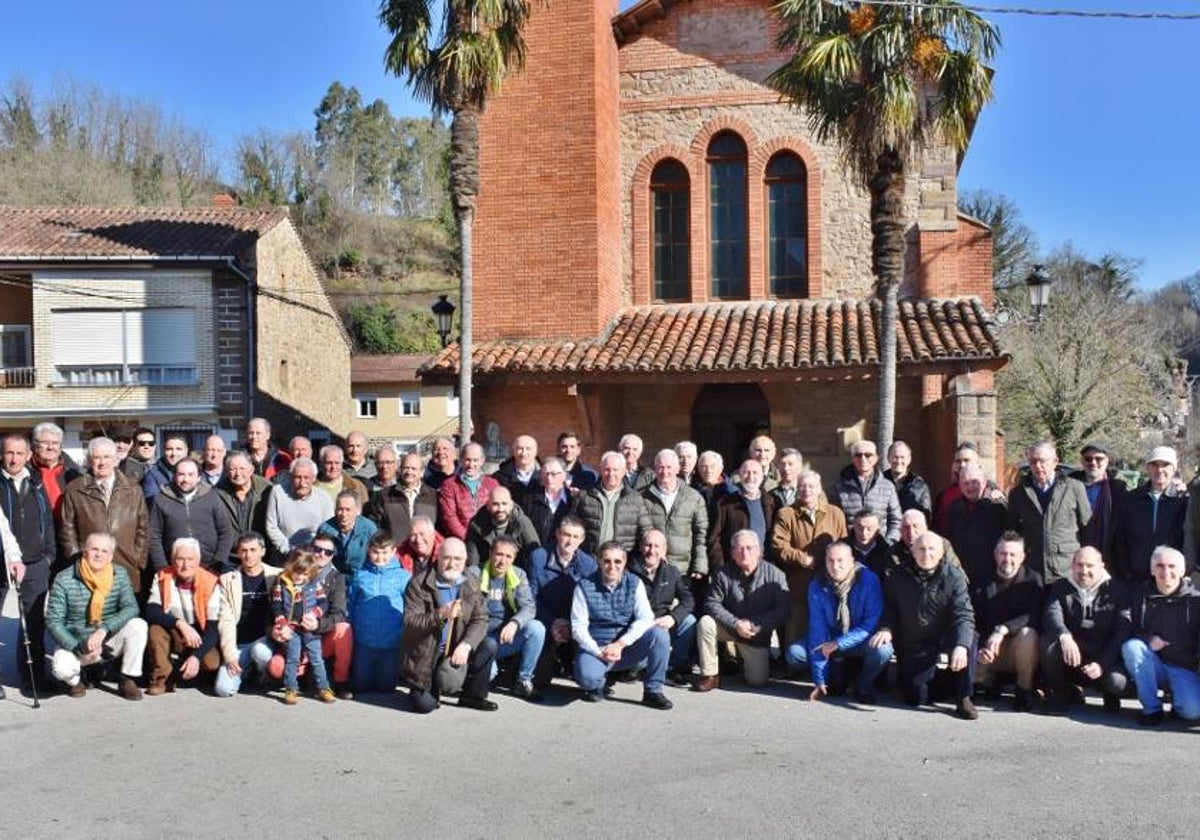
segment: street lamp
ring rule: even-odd
[[[1034,266],[1030,275],[1026,278],[1025,283],[1028,289],[1031,309],[1034,315],[1035,321],[1040,321],[1043,313],[1049,302],[1052,280],[1045,270],[1045,265],[1039,264]]]
[[[456,309],[455,305],[449,301],[447,295],[443,294],[438,296],[438,300],[431,307],[436,323],[436,330],[443,348],[448,345],[454,316]]]

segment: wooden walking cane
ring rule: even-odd
[[[461,601],[457,599],[451,604],[451,611],[448,620],[450,624],[450,632],[447,633],[443,653],[443,657],[449,657],[451,653],[451,649],[453,638],[453,623],[460,613],[461,605]]]

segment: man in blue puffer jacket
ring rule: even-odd
[[[368,561],[354,575],[350,589],[348,608],[354,639],[352,686],[354,692],[394,692],[399,680],[399,646],[403,622],[404,594],[412,575],[403,568],[397,557],[395,540],[387,531],[379,531],[372,537],[368,547]]]
[[[883,609],[882,587],[878,578],[868,567],[855,562],[851,548],[843,542],[829,544],[825,553],[825,568],[808,586],[809,624],[807,641],[793,643],[786,652],[787,660],[795,667],[809,665],[814,687],[809,699],[818,700],[830,693],[830,686],[836,694],[844,683],[843,671],[846,656],[862,659],[862,667],[856,683],[855,696],[860,702],[875,702],[873,684],[891,657],[893,652],[890,643],[873,648],[867,642],[878,625]]]

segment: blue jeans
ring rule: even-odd
[[[620,659],[613,663],[606,663],[594,655],[582,651],[577,654],[574,665],[575,681],[586,691],[602,690],[605,684],[605,677],[609,670],[629,670],[645,663],[646,673],[644,685],[646,691],[652,693],[662,693],[671,645],[669,635],[665,629],[656,625],[651,628],[636,641],[624,649]]]
[[[672,670],[679,671],[686,669],[692,660],[696,647],[696,635],[697,619],[694,614],[688,614],[683,621],[671,628],[670,632],[671,651],[669,664]]]
[[[303,650],[308,653],[309,666],[319,691],[329,688],[329,684],[322,652],[322,638],[321,634],[295,630],[286,643],[286,657],[283,682],[286,689],[298,690],[298,668]]]
[[[526,681],[532,679],[545,642],[546,630],[544,625],[536,619],[532,619],[518,631],[510,643],[499,643],[499,629],[489,634],[498,644],[495,660],[492,665],[492,679],[497,674],[499,661],[519,653],[518,680]]]
[[[221,697],[232,697],[239,692],[243,679],[248,671],[252,667],[256,668],[261,674],[265,674],[267,665],[272,657],[273,651],[265,635],[251,643],[238,646],[239,655],[238,664],[242,672],[235,676],[230,674],[223,663],[217,670],[215,693]]]
[[[878,648],[870,648],[869,638],[855,647],[837,652],[830,658],[825,660],[825,684],[841,685],[844,681],[845,657],[852,657],[862,659],[862,667],[855,685],[856,691],[862,694],[873,694],[875,680],[888,664],[893,654],[892,645],[883,645]],[[810,655],[803,642],[795,642],[786,649],[785,654],[786,661],[793,667],[802,669],[810,666]],[[819,653],[815,653],[815,657],[825,658]]]
[[[353,691],[357,693],[393,693],[399,681],[399,647],[379,649],[355,644],[353,650],[352,676],[351,680]]]
[[[1195,670],[1165,663],[1142,639],[1131,638],[1122,645],[1122,655],[1128,672],[1136,687],[1137,695],[1145,713],[1162,712],[1162,702],[1158,695],[1159,687],[1170,687],[1173,709],[1178,716],[1186,720],[1200,720],[1200,677]]]

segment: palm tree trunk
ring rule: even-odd
[[[904,159],[892,149],[879,155],[876,171],[869,183],[871,199],[872,261],[876,282],[876,294],[881,300],[879,414],[877,444],[882,458],[894,439],[896,403],[897,331],[898,290],[903,278],[905,257],[905,237],[903,211],[904,175]]]
[[[451,152],[450,177],[452,198],[459,229],[461,261],[460,272],[460,308],[459,433],[460,445],[472,439],[473,335],[473,214],[479,186],[479,162],[478,111],[469,105],[455,109],[451,125]]]

